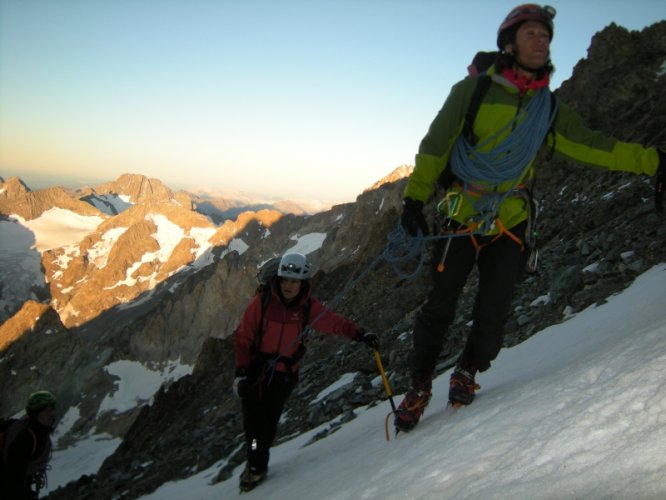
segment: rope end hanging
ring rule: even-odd
[[[425,258],[423,248],[427,238],[419,231],[418,236],[412,236],[407,233],[401,225],[400,225],[388,235],[388,242],[382,256],[393,268],[395,273],[400,277],[404,279],[409,279],[413,278],[419,274],[423,266]],[[410,273],[406,273],[398,268],[398,264],[414,259],[418,257],[419,261],[415,270]]]

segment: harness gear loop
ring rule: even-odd
[[[441,258],[437,266],[437,271],[442,273],[445,269],[445,262],[453,236],[461,236],[468,234],[471,242],[477,253],[483,248],[489,244],[493,243],[498,240],[503,236],[506,236],[520,246],[521,253],[525,250],[525,245],[524,241],[511,231],[505,227],[500,218],[495,218],[494,225],[499,228],[499,232],[488,243],[480,243],[477,239],[477,228],[480,222],[474,222],[453,231],[443,232],[443,236],[448,236],[446,244]]]
[[[495,222],[499,228],[499,232],[496,237],[491,240],[491,243],[497,241],[502,235],[506,235],[508,237],[520,246],[520,252],[524,251],[525,247],[523,240],[522,240],[512,232],[505,227],[501,220],[498,217]]]
[[[474,234],[478,223],[473,222],[471,224],[454,230],[444,231],[443,235],[447,237],[447,241],[440,261],[437,266],[437,271],[442,273],[445,269],[445,262],[450,246],[452,240],[454,236],[463,236],[469,233],[470,240],[477,250],[480,250]],[[450,227],[451,221],[450,218],[446,227]]]

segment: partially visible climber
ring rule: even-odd
[[[33,393],[28,397],[25,407],[25,416],[19,419],[11,419],[4,421],[0,429],[2,456],[0,463],[0,490],[2,500],[23,500],[39,498],[39,492],[46,484],[52,447],[50,436],[55,427],[56,419],[55,411],[56,401],[55,397],[48,391],[38,391]]]

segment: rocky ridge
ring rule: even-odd
[[[60,208],[72,211],[84,216],[104,216],[101,212],[89,204],[72,197],[65,189],[58,187],[49,188],[35,192],[30,190],[19,178],[13,177],[2,183],[0,194],[0,215],[17,215],[26,220],[31,220],[38,217],[47,210],[54,208]]]

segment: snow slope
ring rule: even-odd
[[[388,442],[384,439],[384,419],[390,408],[388,402],[374,408],[357,410],[357,418],[327,438],[303,447],[320,428],[274,448],[268,482],[244,497],[365,498],[666,498],[666,339],[666,265],[659,265],[643,275],[625,292],[609,299],[607,304],[581,312],[564,323],[544,330],[519,346],[501,352],[492,369],[477,378],[483,387],[475,404],[456,412],[446,408],[448,372],[434,382],[434,397],[419,427]],[[93,473],[120,442],[108,436],[93,434],[73,447],[54,453],[49,484],[51,490],[81,475]],[[148,498],[235,498],[239,469],[232,480],[210,486],[223,462],[185,481],[166,484]],[[34,239],[2,238],[5,260],[12,245],[42,249],[64,243],[33,227]],[[292,250],[308,253],[322,245],[325,233],[296,236]],[[125,399],[147,400],[156,387],[155,377],[147,377],[151,390],[136,386],[122,389]],[[64,415],[57,434],[61,436],[76,418]],[[336,383],[329,390],[353,381],[353,373]],[[9,221],[2,223],[3,234],[19,226]],[[110,398],[107,406],[123,405]],[[121,381],[131,377],[116,373]],[[160,374],[173,380],[173,374]]]
[[[77,243],[87,235],[94,231],[103,221],[101,217],[80,215],[70,210],[54,207],[42,213],[39,217],[28,221],[15,214],[9,216],[10,219],[15,219],[35,234],[35,247],[40,253],[47,250]]]
[[[45,286],[44,274],[41,269],[41,254],[32,248],[35,243],[35,235],[15,220],[0,220],[0,282],[2,289],[0,296],[0,311],[4,311],[7,318],[27,299],[36,299],[33,289]]]
[[[46,211],[38,218],[28,221],[17,215],[11,215],[5,220],[0,220],[0,286],[3,290],[0,294],[0,310],[4,311],[7,317],[13,315],[20,307],[23,302],[29,299],[39,300],[34,290],[47,287],[41,260],[41,252],[61,246],[72,245],[94,230],[104,220],[99,217],[82,216],[71,211],[55,207]]]
[[[320,428],[273,448],[268,480],[241,498],[420,499],[531,499],[600,498],[664,499],[666,490],[666,264],[660,264],[639,277],[632,286],[603,305],[580,312],[559,325],[548,328],[514,348],[503,350],[491,369],[477,377],[482,388],[474,405],[455,411],[445,406],[449,372],[434,381],[434,397],[421,423],[413,432],[384,439],[384,420],[391,407],[387,404],[356,410],[357,418],[328,437],[305,446]],[[201,499],[238,497],[238,468],[231,481],[210,485],[222,463],[183,481],[168,483],[143,499]]]
[[[118,360],[106,366],[105,371],[115,378],[114,389],[104,398],[94,418],[105,418],[106,413],[120,413],[146,403],[152,403],[152,398],[162,385],[170,383],[181,377],[192,373],[194,366],[183,364],[178,359],[159,366],[149,366],[135,361]],[[85,474],[89,475],[97,472],[105,459],[112,454],[121,443],[121,439],[99,432],[94,428],[84,437],[79,439],[72,445],[64,449],[55,448],[50,464],[52,469],[48,476],[48,487],[44,490],[44,494],[77,479]],[[69,408],[59,421],[53,437],[54,444],[69,432],[81,416],[79,406]],[[14,416],[20,417],[22,412]]]

